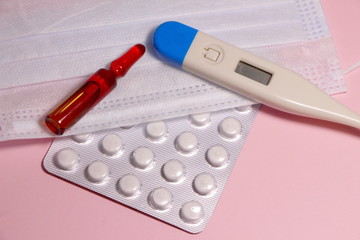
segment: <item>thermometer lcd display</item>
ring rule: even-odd
[[[272,76],[273,75],[260,69],[244,62],[240,61],[237,66],[235,70],[235,72],[246,77],[251,79],[262,84],[267,85],[268,85]]]

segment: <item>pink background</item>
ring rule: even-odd
[[[25,140],[5,142],[0,143],[0,240],[29,239],[169,239],[242,239],[251,240],[258,239],[295,240],[299,239],[360,240],[360,133],[353,129],[333,124],[289,115],[266,107],[262,107],[217,208],[204,232],[195,235],[190,234],[52,176],[46,173],[42,168],[42,160],[51,142],[50,140]],[[323,5],[341,62],[344,69],[360,60],[360,0],[323,0]],[[334,96],[341,102],[360,113],[360,69],[347,75],[345,79],[349,93]]]

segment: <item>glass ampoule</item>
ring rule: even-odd
[[[145,52],[145,46],[141,44],[137,44],[132,47],[122,56],[112,62],[109,69],[100,69],[91,76],[83,85],[60,104],[45,117],[46,126],[54,133],[61,136],[65,131],[73,125],[85,114],[99,102],[115,88],[117,84],[117,78],[123,77],[136,61],[140,59]]]

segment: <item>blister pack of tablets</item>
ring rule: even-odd
[[[209,221],[241,150],[250,129],[255,118],[258,106],[249,106],[224,110],[211,113],[206,113],[142,124],[130,127],[114,129],[93,133],[78,135],[55,139],[44,159],[43,165],[47,171],[57,176],[159,219],[191,233],[201,232]]]

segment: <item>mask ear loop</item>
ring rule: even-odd
[[[359,67],[360,69],[360,61],[357,62],[353,64],[349,67],[342,71],[343,75],[346,75],[358,69]]]
[[[355,63],[354,63],[347,68],[343,70],[339,70],[335,72],[329,74],[331,74],[333,78],[334,79],[342,79],[348,74],[358,69],[360,69],[360,61],[359,61]],[[338,93],[346,92],[346,87],[344,87],[341,91],[333,93],[330,93],[330,95]]]

